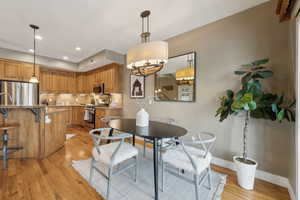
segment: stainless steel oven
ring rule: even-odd
[[[87,105],[85,106],[84,121],[85,121],[92,124],[95,124],[95,114],[96,110],[94,106],[95,105]]]

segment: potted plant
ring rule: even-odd
[[[279,95],[263,91],[261,80],[269,78],[273,76],[273,72],[265,66],[269,61],[269,59],[260,59],[262,60],[257,60],[249,64],[242,65],[242,71],[235,71],[234,74],[241,76],[241,88],[236,92],[227,89],[226,96],[220,97],[220,106],[216,113],[216,117],[219,117],[219,121],[221,122],[231,115],[244,114],[245,118],[243,130],[243,152],[242,156],[234,156],[233,159],[237,169],[238,182],[240,186],[251,191],[254,185],[255,174],[257,163],[254,159],[249,158],[247,152],[247,135],[250,118],[266,119],[280,122],[284,119],[288,121],[295,121],[295,115],[294,110],[295,100],[287,104],[283,95]]]

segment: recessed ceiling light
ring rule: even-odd
[[[80,51],[81,49],[78,45],[75,49],[76,51]]]
[[[68,60],[69,59],[68,56],[63,56],[63,57],[64,60]]]
[[[35,39],[40,40],[44,39],[43,38],[42,36],[38,35],[37,36],[36,34]]]
[[[29,49],[29,52],[34,53],[34,50],[33,49]]]

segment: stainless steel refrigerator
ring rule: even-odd
[[[0,83],[0,105],[18,105],[22,106],[37,105],[39,102],[39,91],[38,84],[36,83],[21,82],[13,81],[7,81],[1,80]]]

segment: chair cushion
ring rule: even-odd
[[[99,161],[104,163],[108,165],[111,164],[111,158],[112,156],[119,144],[119,142],[115,142],[107,144],[103,145],[101,145],[97,148],[99,149],[101,153],[99,154],[95,146],[94,149],[93,147],[92,154],[93,156],[96,161]],[[121,146],[115,157],[113,165],[120,163],[133,157],[137,155],[138,155],[138,149],[131,145],[131,144],[124,142]]]
[[[162,158],[164,162],[165,162],[177,168],[186,170],[197,174],[201,174],[203,170],[205,170],[210,164],[212,156],[209,152],[205,158],[204,159],[205,151],[195,148],[196,147],[185,146],[185,148],[190,155],[194,161],[196,165],[196,173],[195,171],[192,165],[192,164],[186,154],[183,150],[181,146],[176,147],[178,148],[168,150],[166,153],[164,153]]]

